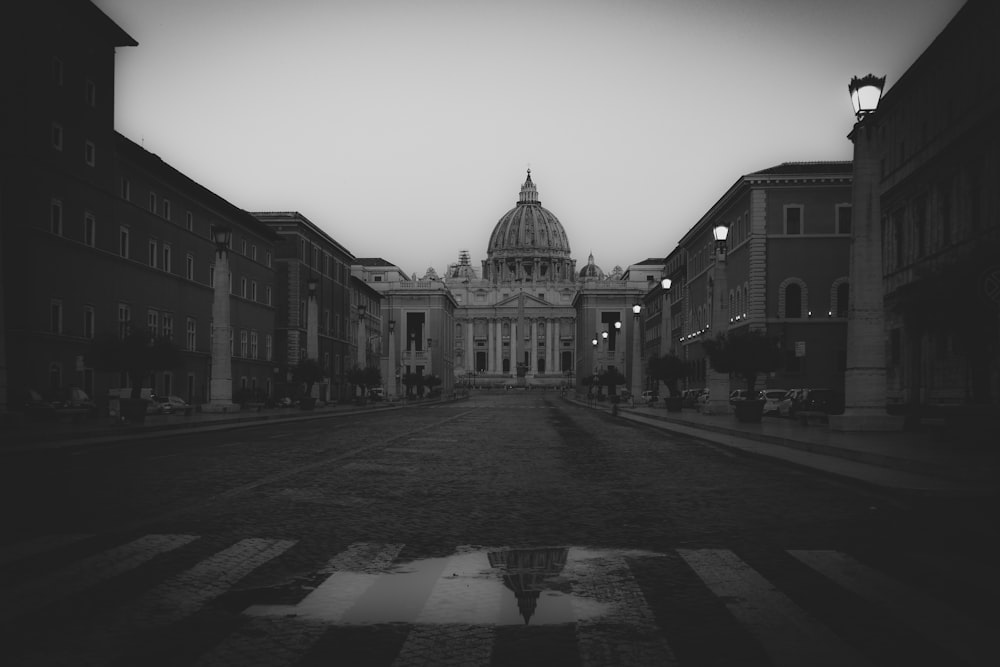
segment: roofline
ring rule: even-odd
[[[167,172],[171,177],[181,181],[184,187],[194,190],[199,194],[212,202],[229,215],[235,218],[273,241],[277,241],[281,238],[272,230],[261,222],[250,213],[240,208],[172,166],[157,155],[148,151],[141,146],[119,132],[115,130],[116,140],[116,150],[123,152],[129,151],[145,166]]]
[[[279,223],[283,220],[271,220],[271,218],[285,218],[287,223],[302,223],[306,228],[320,236],[330,243],[334,247],[349,257],[353,262],[356,259],[354,255],[325,231],[309,219],[303,214],[297,211],[269,211],[267,212],[255,211],[250,213],[263,224],[267,225],[271,222]]]

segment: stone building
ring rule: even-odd
[[[927,413],[959,406],[978,405],[995,413],[1000,400],[1000,190],[1000,87],[1000,6],[994,1],[970,0],[920,57],[884,95],[876,111],[864,121],[872,125],[878,168],[875,220],[880,220],[882,239],[882,281],[884,293],[886,337],[886,401],[891,406],[908,405],[913,412]]]

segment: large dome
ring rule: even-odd
[[[500,218],[492,232],[487,249],[487,258],[484,262],[484,276],[496,282],[504,280],[548,281],[555,280],[572,280],[575,263],[571,259],[568,238],[562,225],[556,216],[542,206],[529,169],[526,180],[522,186],[517,204]]]

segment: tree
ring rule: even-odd
[[[607,393],[610,395],[614,393],[614,390],[617,385],[626,383],[626,378],[617,368],[611,367],[601,372],[598,377],[598,382],[599,386],[607,387]]]
[[[434,395],[436,388],[442,384],[442,380],[437,374],[426,376],[424,383],[428,390],[429,395]]]
[[[360,388],[361,396],[363,400],[368,394],[369,389],[381,384],[381,374],[379,369],[372,366],[368,366],[363,368],[356,365],[346,372],[346,378],[351,385]]]
[[[424,376],[413,372],[409,372],[402,375],[401,381],[407,389],[407,396],[413,395],[415,389],[418,390],[423,387],[424,381]]]
[[[743,330],[720,335],[713,340],[704,340],[703,345],[712,368],[718,372],[734,374],[746,380],[747,397],[754,397],[754,387],[758,375],[776,370],[781,367],[781,350],[777,339],[766,335],[762,330]]]
[[[94,341],[88,361],[94,368],[102,371],[123,372],[127,374],[131,388],[131,399],[141,399],[141,387],[152,372],[171,370],[183,365],[180,350],[174,344],[169,336],[157,336],[152,330],[136,328],[128,331],[124,337],[111,333],[102,334]]]
[[[305,392],[305,397],[311,397],[313,385],[323,379],[323,370],[318,360],[311,358],[302,358],[299,362],[293,369],[292,375],[295,382],[304,383],[306,387]]]
[[[655,356],[650,358],[647,363],[647,372],[649,376],[657,381],[666,384],[671,397],[678,396],[680,392],[677,384],[679,379],[685,377],[686,371],[683,361],[675,355],[670,354],[659,356]]]

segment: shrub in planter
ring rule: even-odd
[[[746,381],[746,396],[752,397],[757,395],[754,389],[758,375],[779,369],[781,362],[781,351],[778,339],[769,337],[761,330],[742,329],[735,332],[720,335],[713,340],[707,340],[703,342],[710,363],[713,369],[718,372],[734,374]],[[762,421],[764,401],[749,398],[745,400],[732,402],[735,417],[741,421]]]

